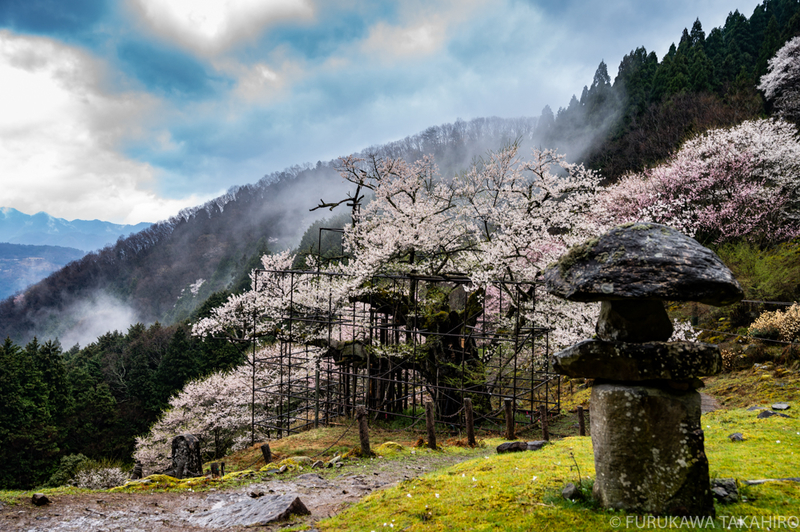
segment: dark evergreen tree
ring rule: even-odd
[[[40,346],[35,339],[27,345],[25,349],[21,349],[8,338],[0,348],[0,444],[0,488],[28,488],[38,485],[48,477],[50,467],[59,450],[59,432],[54,422],[49,401],[49,391],[37,366],[37,359]]]
[[[160,363],[153,377],[160,405],[166,405],[170,397],[182,388],[184,384],[192,379],[199,377],[202,373],[196,350],[188,336],[189,332],[185,326],[179,326],[175,330],[167,348],[166,353]]]

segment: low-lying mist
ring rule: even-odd
[[[88,296],[69,305],[61,315],[63,330],[59,335],[59,339],[62,345],[68,348],[75,345],[85,347],[106,333],[116,331],[125,332],[134,324],[141,321],[136,311],[123,301],[102,291],[97,291]]]

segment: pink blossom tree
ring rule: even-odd
[[[758,87],[768,100],[772,100],[776,109],[785,117],[795,121],[800,119],[800,35],[788,41],[769,61],[767,74],[761,77]]]
[[[800,143],[795,127],[785,121],[764,119],[744,122],[732,128],[711,130],[688,141],[665,163],[643,172],[628,175],[601,196],[596,208],[597,216],[605,218],[608,223],[621,223],[629,221],[651,221],[670,225],[706,243],[718,243],[738,239],[744,239],[758,244],[776,242],[800,235]]]
[[[228,450],[240,448],[253,443],[252,424],[255,419],[256,432],[255,437],[258,441],[268,439],[263,426],[274,425],[274,411],[279,399],[277,394],[264,394],[259,396],[257,408],[253,411],[252,392],[254,366],[258,387],[274,388],[291,380],[299,382],[308,378],[308,369],[296,364],[289,372],[268,360],[277,359],[279,346],[273,345],[257,351],[255,358],[251,355],[246,363],[230,371],[218,372],[206,377],[190,382],[177,394],[170,399],[169,406],[157,422],[152,425],[147,435],[136,438],[134,458],[142,463],[147,474],[168,469],[170,465],[171,443],[174,436],[186,433],[194,434],[200,437],[202,451],[205,456],[216,457],[224,456]]]
[[[346,203],[352,208],[353,223],[345,228],[343,243],[349,259],[326,267],[335,275],[298,277],[277,272],[288,268],[294,258],[286,254],[264,257],[265,272],[253,273],[253,290],[233,298],[195,326],[195,335],[227,334],[236,339],[246,338],[248,326],[254,336],[267,331],[289,340],[327,347],[327,353],[337,356],[329,327],[301,324],[290,333],[283,325],[288,315],[332,316],[357,302],[363,305],[362,317],[376,313],[390,316],[394,324],[419,340],[415,366],[429,383],[443,385],[463,384],[481,392],[485,379],[480,352],[474,340],[464,338],[480,320],[488,287],[495,281],[532,283],[541,271],[571,246],[597,234],[600,228],[590,212],[597,193],[598,176],[581,166],[570,164],[556,152],[534,150],[529,160],[520,159],[517,145],[511,145],[476,162],[467,172],[450,178],[442,177],[429,157],[415,163],[374,157],[366,159],[342,158],[340,170],[343,177],[356,185],[356,195],[341,202],[322,204],[328,206]],[[497,284],[508,304],[501,318],[522,326],[534,324],[553,328],[551,345],[558,349],[592,334],[597,309],[538,294],[535,306],[531,284],[519,289]],[[409,285],[398,292],[389,283],[375,280],[381,274],[408,274],[442,279],[438,288],[421,291]],[[447,279],[470,279],[461,307],[452,306]],[[442,414],[453,413],[459,406],[444,397],[439,404]],[[508,323],[494,325],[495,334],[508,334]],[[367,349],[378,349],[363,336],[356,340]],[[370,191],[374,198],[364,205],[361,191]],[[357,330],[361,318],[346,326]],[[401,348],[396,355],[401,360],[407,356]],[[391,356],[381,347],[381,356]],[[309,268],[317,268],[312,259]],[[422,314],[411,309],[425,309]]]

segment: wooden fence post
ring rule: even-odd
[[[358,405],[356,408],[356,417],[358,421],[361,450],[362,456],[367,457],[371,455],[369,440],[368,419],[366,407],[363,405]]]
[[[515,431],[512,399],[506,398],[504,401],[504,407],[506,424],[505,439],[510,440],[515,440]]]
[[[468,444],[470,447],[474,447],[476,444],[474,426],[474,417],[472,401],[469,397],[464,399],[465,414],[466,428]]]
[[[265,460],[265,464],[269,464],[271,461],[271,449],[268,443],[263,443],[260,448],[264,459]]]
[[[434,410],[435,406],[433,402],[426,402],[426,421],[428,440],[428,447],[435,450],[437,448],[436,444],[435,425],[435,414]]]
[[[548,423],[547,416],[547,408],[545,404],[540,407],[541,420],[543,440],[549,441]]]

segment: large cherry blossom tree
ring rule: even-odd
[[[711,130],[688,141],[665,163],[639,173],[629,174],[602,195],[597,205],[597,216],[604,217],[609,224],[641,220],[668,224],[707,244],[744,239],[761,245],[800,236],[800,141],[795,127],[786,121],[762,119],[744,122],[732,128]]]
[[[363,323],[349,323],[351,343],[330,341],[344,331],[301,320],[287,328],[286,316],[334,316],[338,310],[357,303],[365,305],[364,316],[376,313],[391,317],[393,324],[418,340],[413,363],[428,383],[443,386],[462,385],[477,392],[485,391],[484,359],[493,348],[465,337],[475,326],[488,324],[486,308],[495,307],[497,317],[488,328],[493,335],[509,334],[509,324],[551,327],[551,347],[563,347],[592,334],[597,309],[583,305],[572,305],[538,293],[534,303],[533,284],[513,285],[536,281],[537,274],[571,246],[597,234],[600,229],[590,211],[597,194],[598,177],[581,166],[569,163],[556,152],[534,150],[528,160],[521,159],[515,143],[476,161],[466,173],[443,178],[430,158],[411,163],[399,159],[347,157],[341,160],[340,174],[357,187],[352,197],[325,206],[349,204],[354,222],[345,228],[343,239],[347,260],[324,266],[333,276],[304,276],[279,272],[288,269],[295,258],[287,253],[263,257],[264,271],[252,273],[252,290],[232,299],[195,325],[195,335],[226,335],[239,341],[264,335],[324,347],[327,354],[338,360],[346,347],[349,353],[370,351],[399,365],[410,356],[407,350],[380,347],[358,331]],[[442,279],[436,289],[416,290],[414,277]],[[380,280],[379,275],[409,275],[412,280],[401,291],[396,283]],[[445,395],[436,398],[442,413],[452,413],[459,405]],[[446,280],[458,278],[465,293],[456,307],[451,296],[457,285]],[[307,268],[321,268],[311,257]],[[364,194],[373,196],[364,204]],[[363,349],[353,350],[353,341]]]

